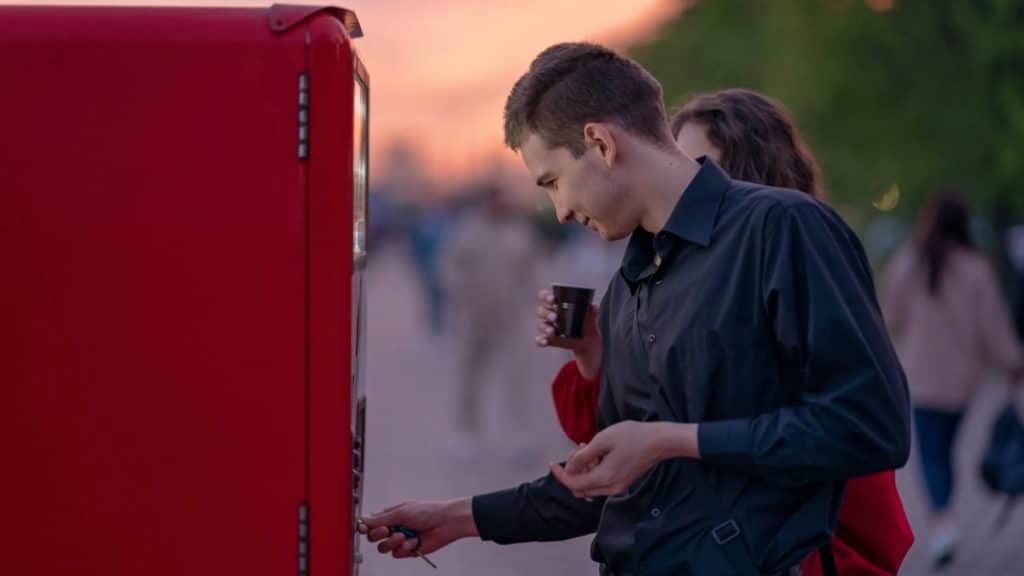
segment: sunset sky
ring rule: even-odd
[[[501,113],[507,91],[537,53],[550,44],[561,41],[590,40],[621,46],[649,34],[677,11],[682,0],[356,0],[340,0],[334,3],[356,11],[366,35],[357,41],[358,50],[371,75],[371,140],[375,178],[387,168],[384,151],[397,140],[406,141],[422,153],[435,177],[466,174],[502,150]],[[0,4],[80,4],[246,6],[268,6],[270,2],[178,0],[137,1],[0,0]],[[295,0],[296,4],[328,4]]]

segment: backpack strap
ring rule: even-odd
[[[732,517],[712,529],[711,534],[715,543],[722,547],[726,558],[733,568],[737,576],[755,576],[759,572],[748,562],[749,555],[744,544],[739,525]]]

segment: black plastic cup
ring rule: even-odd
[[[594,293],[594,289],[567,285],[555,284],[551,286],[556,310],[555,335],[562,338],[579,339],[583,337],[584,328],[586,316],[590,308]]]

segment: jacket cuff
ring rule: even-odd
[[[480,538],[485,541],[491,541],[501,544],[508,544],[523,541],[523,535],[518,534],[515,530],[520,524],[515,505],[516,496],[515,489],[508,489],[475,496],[471,500],[473,516]]]
[[[718,463],[744,467],[753,466],[751,419],[735,419],[698,423],[698,447],[701,460],[713,463]]]

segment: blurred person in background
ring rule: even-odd
[[[442,331],[445,314],[445,296],[442,284],[440,258],[452,221],[450,204],[442,198],[436,185],[428,173],[422,152],[410,141],[398,138],[383,153],[386,177],[374,183],[370,197],[371,207],[370,213],[371,231],[384,232],[383,226],[389,225],[406,236],[409,259],[414,269],[421,293],[425,318],[432,334],[436,335]],[[375,208],[382,208],[385,214],[379,214]]]
[[[428,324],[433,334],[439,334],[444,327],[446,296],[443,285],[441,257],[453,220],[446,205],[441,200],[433,200],[424,205],[413,220],[409,232],[410,247],[413,262],[422,285],[426,306]]]
[[[993,367],[1006,371],[1014,383],[1024,374],[1024,356],[994,270],[972,241],[969,225],[970,213],[964,197],[955,191],[943,191],[922,210],[914,237],[895,254],[883,273],[881,300],[886,320],[894,334],[896,346],[910,385],[921,468],[930,503],[928,554],[935,569],[951,564],[960,535],[950,507],[954,490],[953,448],[962,416],[986,368]]]
[[[716,161],[734,179],[799,190],[821,201],[827,198],[818,164],[782,104],[757,92],[741,89],[730,89],[694,97],[673,115],[670,126],[677,143],[686,153],[695,158],[706,156]],[[914,539],[895,485],[895,471],[889,470],[849,481],[833,540],[836,566],[839,574],[895,574]],[[598,309],[595,304],[588,316],[583,339],[574,340],[554,337],[552,294],[546,289],[539,292],[537,345],[564,348],[573,352],[573,359],[564,365],[552,383],[552,392],[560,422],[567,435],[577,443],[588,443],[597,432],[597,413],[602,343],[597,324]],[[819,558],[812,554],[802,565],[804,576],[812,576],[823,573]]]
[[[536,251],[533,231],[526,219],[511,206],[497,185],[487,183],[479,193],[476,204],[467,208],[456,223],[441,258],[441,262],[459,360],[457,403],[457,434],[451,439],[449,447],[452,458],[463,463],[473,461],[478,453],[484,431],[481,426],[483,412],[482,393],[487,384],[495,383],[504,396],[508,422],[502,425],[504,442],[516,464],[531,461],[533,451],[529,434],[518,425],[525,420],[528,398],[519,387],[521,383],[515,365],[518,360],[515,350],[518,332],[510,327],[518,323],[517,311],[525,304],[521,291],[515,287],[532,283]]]

